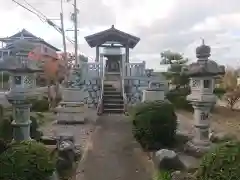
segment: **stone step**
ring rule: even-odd
[[[115,113],[119,114],[124,113],[124,110],[122,109],[105,109],[104,108],[103,113],[114,114]]]
[[[104,84],[104,89],[105,87],[109,87],[113,88],[113,85],[111,84]]]
[[[123,99],[103,99],[103,103],[106,104],[124,104],[124,103]]]
[[[104,91],[104,95],[121,95],[122,93],[118,91]]]
[[[106,100],[109,102],[108,100],[112,101],[111,100],[111,99],[115,99],[113,100],[117,102],[118,101],[122,101],[123,99],[123,97],[121,96],[111,96],[113,95],[109,96],[104,95],[103,98],[103,100]],[[103,101],[105,102],[107,101]]]
[[[116,88],[106,87],[108,88],[104,88],[104,91],[117,91],[117,89]]]
[[[124,108],[124,104],[108,103],[103,103],[103,108],[106,109],[123,109]]]

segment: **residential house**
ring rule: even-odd
[[[25,29],[22,29],[21,31],[9,37],[1,38],[0,37],[0,41],[4,44],[0,50],[0,60],[3,60],[5,56],[8,56],[12,54],[12,50],[11,52],[13,42],[20,39],[25,39],[34,44],[36,47],[33,52],[29,52],[29,58],[33,59],[34,60],[38,60],[42,62],[43,63],[44,73],[41,75],[44,76],[53,77],[61,66],[64,66],[60,59],[59,58],[57,52],[61,51],[60,50],[52,45],[43,40],[43,39],[36,36],[31,33]],[[58,73],[61,74],[63,73]]]

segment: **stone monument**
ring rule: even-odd
[[[212,60],[207,59],[210,57],[211,49],[210,47],[205,45],[204,40],[202,45],[196,48],[196,57],[198,58],[197,62],[190,64],[184,72],[190,77],[191,94],[187,96],[187,100],[190,101],[194,109],[194,122],[195,134],[193,139],[187,145],[187,149],[201,154],[208,151],[211,146],[211,143],[209,139],[209,133],[210,123],[209,114],[211,109],[216,102],[216,97],[213,93],[215,86],[215,80],[218,75],[222,75],[226,72],[224,66],[220,66]]]
[[[30,51],[34,49],[34,46],[25,40],[20,40],[13,43],[13,54],[10,56],[4,59],[0,66],[0,71],[8,71],[10,74],[10,91],[6,96],[8,101],[12,104],[13,108],[13,120],[12,124],[14,128],[13,137],[14,141],[20,141],[32,139],[30,137],[30,123],[31,125],[30,116],[30,109],[31,105],[29,99],[33,98],[33,94],[36,84],[36,80],[35,73],[43,70],[38,67],[36,62],[29,60],[27,56]]]
[[[84,97],[86,96],[84,90],[78,87],[81,85],[81,70],[79,66],[75,66],[72,70],[71,75],[69,79],[68,84],[64,87],[62,91],[62,100],[59,105],[55,110],[57,113],[57,123],[60,124],[80,124],[85,122],[86,121],[86,117],[85,110],[86,112],[86,107],[84,103]],[[75,83],[73,84],[69,84],[71,82]]]
[[[152,80],[151,82],[150,80],[149,87],[143,90],[143,95],[142,102],[149,101],[163,100],[165,99],[165,95],[164,90],[165,90],[165,86],[164,82],[156,81]]]

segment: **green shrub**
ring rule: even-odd
[[[187,95],[190,94],[190,89],[188,88],[180,88],[182,89],[173,90],[169,91],[166,95],[166,98],[173,104],[175,108],[185,110],[192,112],[193,112],[193,108],[189,101],[186,100]]]
[[[13,128],[11,124],[13,120],[12,116],[11,116],[7,118],[6,118],[1,121],[0,122],[0,138],[7,142],[8,142],[12,141],[13,137]],[[37,129],[39,128],[38,121],[35,117],[31,116],[30,117],[31,122],[32,120],[30,127],[30,135],[32,139],[39,140],[40,138],[43,134]]]
[[[217,97],[221,98],[226,92],[226,90],[222,88],[215,88],[213,92]]]
[[[13,129],[11,124],[12,120],[11,118],[5,118],[1,121],[0,122],[0,138],[7,142],[8,142],[12,141],[13,137]]]
[[[3,180],[46,180],[51,176],[55,169],[55,158],[51,153],[43,144],[35,142],[36,141],[24,141],[26,142],[16,143],[12,144],[9,148],[0,155],[0,160],[1,168],[0,179]]]
[[[4,72],[2,73],[1,71],[0,78],[0,82],[8,82],[10,76],[8,72]]]
[[[133,133],[136,140],[140,143],[143,148],[148,149],[157,149],[161,147],[171,145],[175,139],[177,123],[177,117],[174,111],[172,104],[167,101],[156,101],[150,102],[141,103],[135,106],[130,113],[130,118],[132,119],[133,127]]]
[[[31,122],[30,129],[30,134],[31,138],[36,140],[38,141],[42,138],[40,137],[44,134],[40,131],[39,130],[39,125],[37,119],[35,117],[31,116],[30,118]]]
[[[36,112],[44,112],[49,111],[49,103],[47,99],[43,99],[39,100],[37,99],[33,99],[35,100],[31,100],[32,108],[31,106],[31,111]]]
[[[240,176],[240,142],[236,142],[231,141],[233,142],[227,142],[220,145],[212,151],[208,153],[208,154],[204,156],[199,168],[196,174],[197,175],[197,179],[202,180],[238,180]]]
[[[0,139],[0,154],[4,152],[8,147],[8,145],[6,141],[2,139]]]
[[[169,172],[163,171],[159,171],[154,175],[153,180],[171,180],[172,178],[171,177],[171,173]]]

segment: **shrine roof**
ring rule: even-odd
[[[85,39],[91,48],[94,47],[99,46],[103,44],[108,41],[116,41],[120,43],[124,46],[128,46],[130,48],[134,48],[140,40],[141,39],[137,37],[124,32],[117,29],[116,29],[113,24],[111,28],[97,33],[92,35],[86,36]]]

